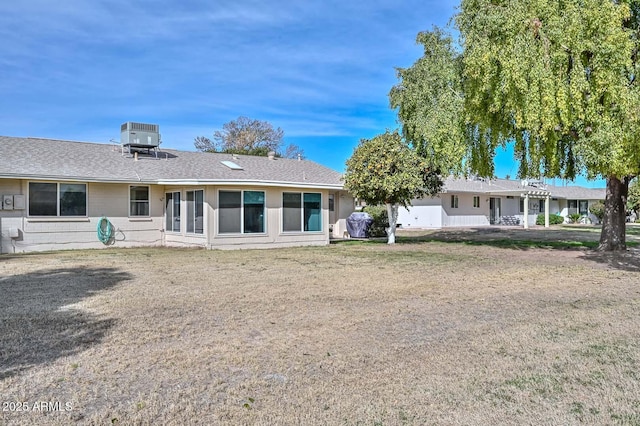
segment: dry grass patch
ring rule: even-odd
[[[494,424],[639,424],[640,370],[639,272],[628,257],[617,263],[582,250],[509,249],[490,246],[432,242],[387,246],[383,244],[339,244],[328,247],[233,252],[150,249],[65,252],[0,258],[0,391],[3,401],[57,401],[72,404],[69,413],[1,412],[0,422],[15,424],[69,423],[172,424]]]

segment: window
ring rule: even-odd
[[[459,203],[458,202],[458,196],[456,195],[451,195],[451,208],[458,208]]]
[[[283,202],[283,211],[282,215],[283,225],[283,232],[318,232],[322,231],[322,224],[321,197],[321,193],[302,193],[284,192],[282,200]]]
[[[587,215],[588,213],[588,201],[586,200],[580,200],[579,203],[579,214],[583,215]]]
[[[473,199],[473,207],[475,208],[479,208],[480,206],[480,197],[478,196],[474,196]]]
[[[520,202],[519,211],[520,213],[524,213],[524,199],[522,198],[520,198]]]
[[[333,212],[335,209],[335,207],[334,194],[329,194],[329,211]]]
[[[545,200],[543,199],[542,198],[539,202],[539,213],[544,213],[545,211]]]
[[[187,213],[187,233],[203,234],[204,212],[203,195],[204,194],[203,190],[186,191]]]
[[[577,209],[578,205],[577,200],[569,200],[567,201],[568,209],[568,214],[574,214],[578,212]]]
[[[265,193],[262,191],[219,191],[218,216],[218,233],[265,233],[265,228],[264,220],[265,212]]]
[[[34,216],[87,216],[87,188],[86,184],[48,183],[29,182],[29,215]]]
[[[149,208],[149,186],[130,186],[130,209],[129,216],[149,216],[150,209]]]
[[[172,192],[166,194],[166,230],[173,232],[180,232],[180,192]]]

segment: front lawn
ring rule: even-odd
[[[443,238],[422,242],[406,234],[395,247],[375,243],[337,244],[328,247],[234,251],[143,249],[62,252],[0,257],[0,393],[3,402],[26,402],[29,412],[17,412],[15,404],[0,413],[0,424],[67,424],[74,422],[101,424],[333,424],[345,425],[500,424],[636,424],[640,422],[640,315],[640,263],[637,252],[619,255],[601,254],[582,248],[466,244]],[[39,402],[50,402],[63,411],[41,412]],[[508,235],[497,232],[492,241],[508,241]],[[473,230],[464,237],[473,242]]]

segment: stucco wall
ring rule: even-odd
[[[310,245],[329,245],[329,229],[328,190],[322,190],[299,188],[260,187],[251,187],[231,186],[219,187],[209,186],[204,197],[208,202],[207,224],[209,236],[208,248],[217,249],[258,248],[265,248]],[[218,193],[220,189],[227,190],[256,190],[265,192],[266,213],[265,232],[260,234],[230,234],[220,233],[218,227]],[[282,192],[296,192],[321,193],[322,199],[321,204],[322,214],[322,230],[318,232],[282,232]]]
[[[489,225],[489,204],[486,200],[490,197],[480,195],[480,207],[473,207],[473,200],[474,194],[462,193],[447,193],[441,195],[442,199],[442,213],[443,217],[442,222],[442,227],[449,227],[480,226]],[[451,208],[451,195],[458,195],[458,208]]]
[[[398,213],[398,222],[402,228],[438,228],[442,227],[442,199],[439,197],[428,197],[421,199],[413,200],[412,205],[407,208],[400,207]]]
[[[163,208],[160,199],[162,193],[158,187],[151,187],[150,196],[150,218],[132,218],[128,217],[129,207],[129,184],[87,183],[87,200],[88,206],[87,217],[33,217],[28,215],[28,210],[0,211],[1,225],[3,229],[2,251],[6,253],[66,249],[97,248],[107,247],[98,240],[96,230],[97,224],[102,216],[107,217],[115,229],[115,238],[109,246],[128,247],[146,245],[162,245],[162,220]],[[0,192],[19,188],[21,194],[26,195],[26,201],[28,206],[28,180],[14,181],[3,180]],[[18,228],[20,236],[12,241],[4,237],[7,228]]]
[[[5,253],[49,250],[163,245],[214,248],[263,248],[308,245],[325,245],[329,243],[329,191],[299,188],[224,186],[172,186],[150,185],[150,217],[129,217],[129,183],[87,183],[87,200],[88,208],[86,217],[31,217],[27,210],[0,210],[1,251]],[[217,212],[218,194],[219,189],[264,191],[266,208],[265,232],[260,234],[222,234],[218,232],[218,216]],[[322,230],[317,232],[282,232],[282,196],[283,192],[321,193]],[[188,234],[183,223],[180,232],[165,231],[165,201],[167,192],[181,192],[181,222],[186,223],[186,191],[204,190],[204,234]],[[353,210],[353,199],[344,191],[334,191],[335,211],[332,218],[334,233],[346,228],[345,219]],[[0,194],[24,195],[28,206],[28,180],[0,180]],[[106,246],[97,239],[96,226],[102,216],[107,217],[115,229],[115,237],[111,245]],[[12,227],[19,230],[19,238],[9,239],[9,231]]]

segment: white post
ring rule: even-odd
[[[550,224],[549,213],[550,209],[549,205],[550,201],[550,197],[548,193],[545,200],[545,228],[549,228]]]
[[[529,212],[529,194],[527,193],[525,194],[524,203],[524,228],[527,229],[529,228],[528,218]]]

